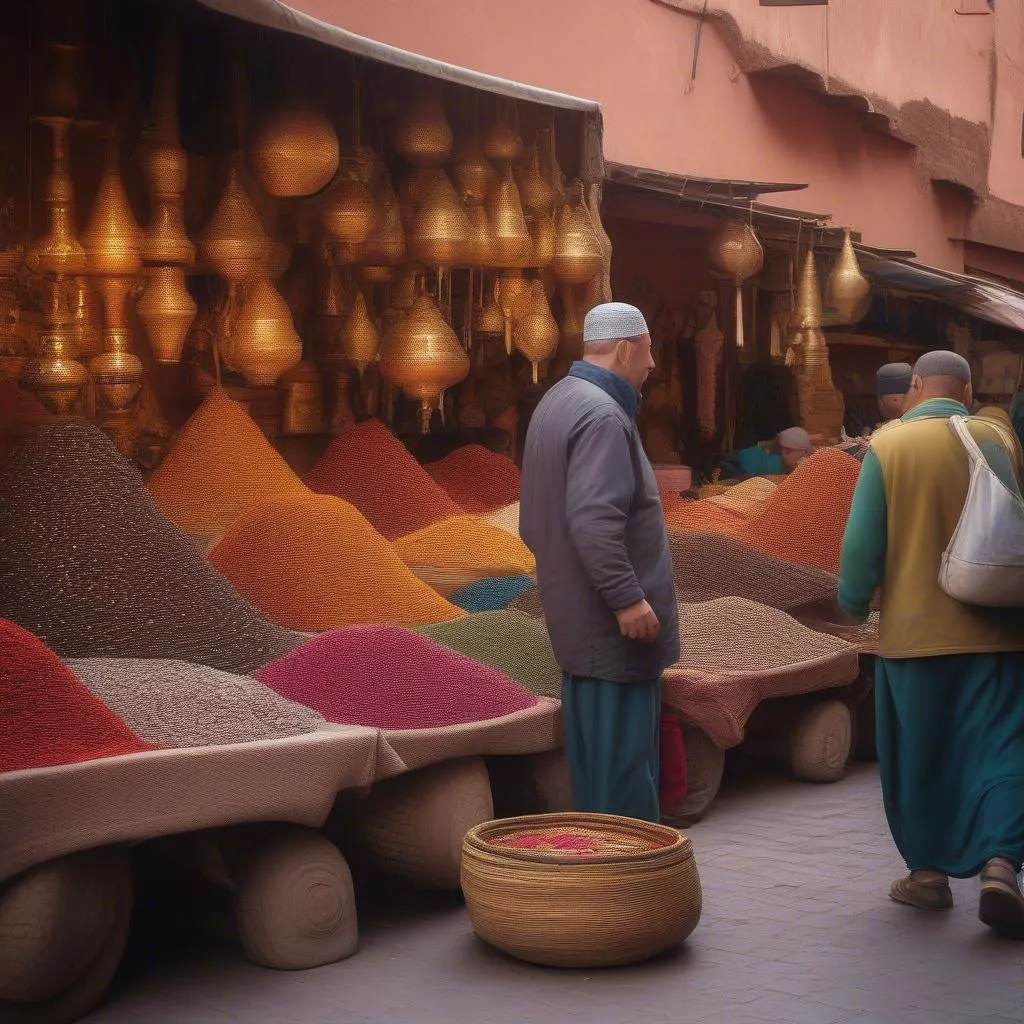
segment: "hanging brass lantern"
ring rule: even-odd
[[[373,195],[368,185],[369,171],[366,158],[361,154],[356,157],[342,160],[337,180],[324,197],[321,214],[324,227],[328,235],[347,250],[347,256],[338,262],[354,262],[359,247],[363,245],[376,222],[377,210]]]
[[[87,277],[79,276],[71,280],[70,314],[66,333],[70,347],[69,351],[78,359],[97,354],[102,351],[103,344],[102,329],[102,311],[99,306],[98,299]]]
[[[523,140],[518,131],[503,117],[499,116],[491,124],[484,136],[482,146],[485,157],[502,165],[509,165],[521,158],[523,151]]]
[[[510,355],[512,351],[513,339],[513,325],[516,319],[516,315],[524,299],[529,297],[530,291],[530,285],[518,271],[507,271],[495,280],[495,297],[503,317],[506,353]]]
[[[89,368],[96,385],[101,404],[110,412],[117,413],[129,409],[141,391],[144,369],[140,359],[131,352],[131,333],[127,317],[127,303],[134,286],[134,279],[129,276],[103,276],[96,279],[96,287],[103,301],[105,325],[104,336],[104,351],[90,361]]]
[[[446,323],[433,299],[421,293],[417,298],[410,312],[390,329],[384,340],[380,358],[380,371],[385,380],[401,388],[407,396],[420,402],[422,433],[428,433],[432,411],[439,406],[444,391],[466,378],[470,367],[469,358],[451,327]]]
[[[453,167],[453,179],[464,200],[470,205],[480,205],[485,202],[489,192],[497,180],[497,174],[493,167],[487,160],[475,140],[470,140]]]
[[[542,269],[548,267],[554,258],[557,234],[554,219],[550,213],[535,213],[526,215],[527,224],[532,240],[532,255],[530,263],[531,267]]]
[[[186,286],[184,267],[157,267],[150,270],[149,282],[138,303],[137,311],[145,326],[156,361],[160,363],[179,363],[185,340],[197,313],[197,307]]]
[[[53,164],[46,182],[44,195],[49,223],[46,232],[30,246],[26,256],[26,263],[29,269],[38,274],[70,275],[80,273],[86,269],[86,254],[76,235],[74,220],[74,187],[70,176],[67,148],[68,131],[71,123],[69,118],[54,117],[43,120],[52,132]]]
[[[815,381],[822,377],[823,368],[830,378],[828,349],[824,335],[821,329],[823,310],[822,300],[814,251],[810,247],[806,254],[796,297],[796,305],[791,322],[795,326],[789,340],[794,349],[799,375]]]
[[[397,267],[406,259],[407,245],[398,202],[386,167],[380,167],[378,175],[378,182],[374,197],[376,213],[374,225],[366,239],[361,254],[365,271],[378,268],[388,268],[384,279],[390,279],[393,272],[391,268]]]
[[[453,132],[445,114],[441,93],[438,89],[427,87],[417,92],[406,115],[399,124],[395,139],[395,147],[400,156],[415,167],[440,167],[447,161],[451,153],[453,142]]]
[[[549,177],[544,174],[541,164],[541,140],[547,131],[546,129],[537,134],[534,145],[530,147],[525,166],[519,178],[519,188],[523,206],[526,213],[549,214],[553,211],[556,195],[556,190]]]
[[[537,384],[539,379],[538,366],[550,359],[558,347],[559,335],[559,326],[550,310],[542,281],[536,280],[532,282],[530,307],[516,325],[514,335],[514,345],[532,364],[532,383]]]
[[[57,415],[66,415],[72,412],[80,400],[88,379],[88,373],[84,365],[72,358],[71,343],[64,326],[64,311],[63,294],[59,281],[49,281],[46,286],[45,295],[47,306],[45,317],[45,328],[40,337],[42,353],[25,361],[20,378],[20,387],[36,395],[46,408]]]
[[[266,262],[270,241],[254,205],[239,181],[238,156],[232,162],[227,183],[215,210],[199,240],[199,251],[204,262],[215,272],[230,283],[238,284],[259,273]]]
[[[474,312],[473,322],[474,330],[482,334],[499,336],[504,334],[505,326],[505,319],[496,297],[496,287],[483,287],[482,281],[482,300]]]
[[[594,231],[590,217],[585,208],[581,194],[578,203],[567,203],[562,207],[556,222],[556,234],[553,258],[550,263],[551,271],[559,283],[577,285],[587,283],[601,271],[603,264],[603,256],[599,240]]]
[[[325,188],[333,178],[339,166],[339,145],[337,135],[329,120],[317,109],[309,105],[301,104],[273,111],[263,119],[254,132],[250,145],[249,160],[253,175],[265,193],[280,198],[311,196]]]
[[[825,288],[825,305],[831,316],[831,321],[843,325],[852,325],[863,319],[870,305],[871,291],[870,281],[861,271],[853,245],[850,230],[844,228],[844,241],[840,252],[827,278]]]
[[[342,352],[345,358],[355,365],[361,379],[367,368],[379,358],[381,342],[380,334],[369,314],[365,298],[361,290],[357,290],[351,312],[340,329],[339,339]]]
[[[396,310],[403,311],[411,309],[417,297],[419,288],[419,278],[424,272],[422,265],[415,264],[402,267],[397,274],[391,288],[391,304]]]
[[[764,250],[754,230],[745,222],[737,220],[727,220],[711,240],[708,257],[712,268],[733,281],[736,289],[735,297],[736,349],[744,349],[744,323],[742,293],[742,286],[745,281],[759,273],[764,264]]]
[[[290,309],[266,276],[262,276],[247,284],[246,292],[235,328],[231,348],[231,360],[251,386],[273,386],[281,375],[299,362],[302,356],[302,343],[295,329]]]
[[[87,223],[82,235],[82,243],[85,250],[90,271],[97,274],[112,275],[134,274],[141,268],[142,260],[141,250],[143,233],[135,218],[125,191],[118,160],[116,139],[109,143],[106,167]]]
[[[533,255],[533,240],[528,231],[518,191],[510,169],[506,170],[488,197],[487,210],[492,232],[492,266],[506,268],[523,268],[529,266]]]
[[[472,226],[466,211],[447,175],[439,170],[418,207],[408,239],[409,252],[412,258],[430,266],[450,267],[466,261],[471,246]]]
[[[192,264],[195,258],[195,248],[188,236],[185,226],[182,205],[187,184],[188,158],[180,144],[177,101],[178,81],[177,36],[172,30],[166,30],[161,39],[154,100],[154,130],[144,149],[143,166],[150,197],[151,217],[143,236],[142,253],[144,262],[166,264]]]
[[[493,240],[490,225],[485,208],[479,205],[471,205],[467,211],[471,226],[471,232],[468,263],[474,267],[487,267],[492,265]]]

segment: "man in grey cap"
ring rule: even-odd
[[[884,424],[900,418],[905,410],[906,398],[911,386],[913,374],[912,367],[906,363],[888,363],[879,368],[876,374],[876,391],[879,410]]]
[[[635,423],[641,390],[654,364],[648,327],[638,308],[615,302],[597,305],[585,316],[583,357],[544,396],[533,415],[525,442],[521,483],[520,534],[536,556],[538,584],[554,652],[563,673],[563,719],[575,809],[616,814],[657,822],[660,818],[658,790],[660,675],[679,658],[678,611],[665,523],[658,488]]]
[[[876,590],[882,593],[875,689],[877,745],[884,805],[891,833],[910,873],[891,884],[890,898],[920,909],[944,910],[953,904],[948,878],[981,876],[979,918],[999,935],[1024,940],[1024,902],[1017,878],[1024,852],[1024,609],[987,609],[958,603],[939,586],[940,561],[964,509],[970,477],[968,456],[947,423],[952,416],[967,417],[972,401],[970,364],[952,351],[933,351],[915,364],[903,418],[872,437],[857,483],[842,550],[838,601],[853,618],[866,620]],[[980,415],[968,418],[969,429],[992,469],[1008,488],[1020,494],[1021,452],[1003,418]]]

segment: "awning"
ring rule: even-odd
[[[203,6],[231,17],[312,40],[385,64],[507,97],[557,108],[588,113],[600,113],[600,103],[510,81],[415,54],[358,35],[295,10],[278,0],[197,0]]]

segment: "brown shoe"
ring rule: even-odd
[[[981,874],[981,889],[979,901],[979,919],[1001,938],[1024,940],[1024,900],[1019,885],[1016,871],[1010,863],[1000,858],[995,858],[987,863]]]
[[[933,879],[922,880],[915,878],[913,873],[893,881],[889,894],[891,900],[923,910],[947,910],[953,908],[953,899],[948,880],[945,876],[938,875]]]

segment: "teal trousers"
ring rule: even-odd
[[[563,673],[562,698],[565,745],[569,766],[574,809],[578,811],[620,815],[658,823],[660,819],[658,782],[659,746],[660,680],[624,684]]]

